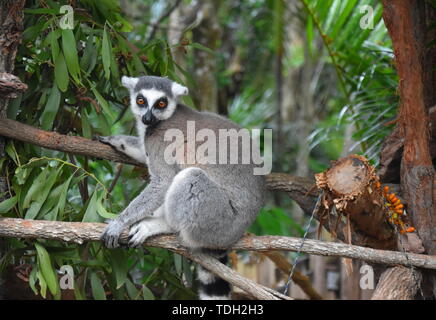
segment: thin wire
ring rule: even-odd
[[[316,204],[313,210],[307,226],[301,243],[299,248],[297,252],[297,256],[293,265],[290,273],[287,280],[283,294],[286,295],[288,294],[289,287],[297,265],[298,264],[302,249],[313,220],[315,214],[318,210],[321,203],[321,199],[323,194],[323,190],[318,197]]]

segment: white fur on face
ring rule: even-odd
[[[164,92],[154,89],[143,89],[135,93],[131,93],[130,100],[131,98],[131,109],[134,114],[137,118],[141,119],[143,115],[147,112],[149,108],[151,108],[157,100],[163,97],[166,97],[168,101],[168,105],[164,110],[160,111],[156,110],[153,113],[156,118],[160,120],[165,120],[172,116],[177,105],[177,101],[176,100],[166,96]],[[147,101],[147,107],[139,107],[136,102],[136,99],[139,94],[142,94]]]

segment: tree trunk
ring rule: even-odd
[[[6,118],[9,99],[16,96],[16,92],[26,88],[16,77],[12,75],[14,68],[16,54],[21,40],[21,36],[23,28],[23,14],[24,0],[5,0],[0,2],[0,93],[0,119]],[[2,283],[12,279],[7,274],[14,275],[13,270],[8,269],[5,273],[4,280],[0,278],[0,299],[9,297],[16,293],[19,295],[23,287],[19,287],[15,289],[11,289],[11,285],[7,283]],[[0,174],[0,202],[4,199],[7,189],[7,181],[3,171]],[[0,136],[0,158],[5,156],[5,139]],[[4,253],[4,243],[0,237],[0,258]]]
[[[194,52],[192,73],[197,84],[197,88],[191,95],[196,106],[201,110],[205,110],[214,112],[218,112],[218,88],[216,78],[216,57],[207,51],[195,49]],[[202,45],[214,51],[218,50],[219,40],[221,37],[221,30],[218,18],[219,1],[214,0],[201,1],[198,15],[202,17],[198,26],[193,29],[193,41]]]
[[[435,174],[429,148],[429,109],[436,103],[436,94],[434,88],[436,77],[435,67],[436,63],[435,46],[429,46],[430,41],[436,38],[434,28],[429,28],[436,18],[436,13],[429,2],[416,0],[403,0],[391,1],[383,0],[384,10],[383,17],[393,42],[397,70],[400,79],[399,90],[401,101],[397,124],[398,136],[404,140],[403,152],[401,163],[401,189],[408,204],[408,211],[411,215],[414,224],[428,254],[436,255],[436,206],[433,198],[434,178]],[[433,274],[433,292],[436,296],[436,278]]]
[[[421,273],[411,268],[399,267],[388,268],[382,275],[376,289],[372,296],[371,300],[410,300],[414,299],[419,287],[422,277]]]

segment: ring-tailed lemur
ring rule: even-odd
[[[147,164],[150,176],[150,184],[124,210],[115,220],[110,221],[102,236],[102,240],[108,248],[118,247],[119,236],[124,229],[130,228],[129,245],[135,247],[140,245],[150,236],[166,233],[177,233],[184,245],[194,250],[200,250],[214,256],[224,263],[228,260],[226,250],[213,250],[203,248],[228,248],[237,241],[254,220],[263,204],[265,191],[264,176],[252,174],[255,166],[250,158],[250,164],[242,164],[241,159],[242,153],[238,151],[238,164],[229,164],[230,154],[226,154],[227,164],[209,164],[201,161],[188,164],[186,157],[190,151],[187,127],[188,121],[194,121],[196,133],[202,129],[209,129],[218,136],[219,129],[241,129],[238,125],[225,118],[213,113],[196,111],[178,102],[179,97],[188,94],[187,88],[166,78],[147,76],[136,78],[123,76],[122,83],[130,92],[131,109],[136,118],[136,126],[138,137],[120,135],[116,136],[99,137],[100,141],[136,160]],[[230,285],[199,266],[200,299],[223,299],[230,297]],[[181,159],[175,163],[168,164],[165,158],[165,149],[174,141],[164,141],[165,132],[170,129],[179,129],[185,138],[181,140],[179,147],[186,147]],[[221,159],[218,153],[215,159]],[[217,144],[217,151],[221,150]]]

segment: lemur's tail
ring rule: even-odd
[[[199,298],[202,300],[226,300],[230,299],[231,287],[229,283],[218,277],[200,265],[197,265],[197,275],[199,282]],[[202,252],[212,256],[219,260],[221,263],[226,264],[228,261],[227,250],[222,250],[202,249]]]

